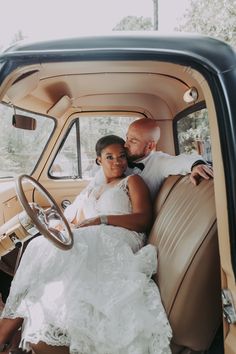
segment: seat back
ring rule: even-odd
[[[154,210],[156,214],[154,224],[149,236],[148,242],[157,246],[158,254],[158,271],[154,278],[160,290],[162,300],[173,331],[173,340],[172,345],[173,353],[181,352],[185,348],[195,351],[200,351],[208,349],[222,320],[221,300],[220,269],[214,196],[213,180],[204,180],[196,187],[190,181],[189,176],[170,176],[164,183],[156,199]]]

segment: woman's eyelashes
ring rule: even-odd
[[[122,154],[117,157],[116,157],[112,155],[107,155],[106,158],[108,160],[117,160],[115,159],[120,160],[118,159],[122,160],[126,160],[126,154],[124,154],[126,153]]]

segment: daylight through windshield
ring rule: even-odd
[[[1,104],[0,107],[0,117],[1,115],[0,124],[0,178],[14,177],[15,176],[22,173],[31,174],[37,163],[54,127],[54,121],[43,116],[38,115],[25,112],[21,110],[17,110],[17,113],[34,118],[36,121],[36,130],[17,129],[12,123],[12,119],[14,112],[13,108],[9,106]]]

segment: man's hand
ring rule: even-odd
[[[201,164],[197,165],[193,168],[190,176],[190,180],[194,185],[198,185],[201,179],[201,178],[206,179],[213,178],[213,170],[211,166],[204,164]]]

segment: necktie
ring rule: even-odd
[[[136,168],[134,167],[141,169],[139,170],[143,170],[145,166],[144,165],[143,163],[128,162],[128,167],[132,168]]]

